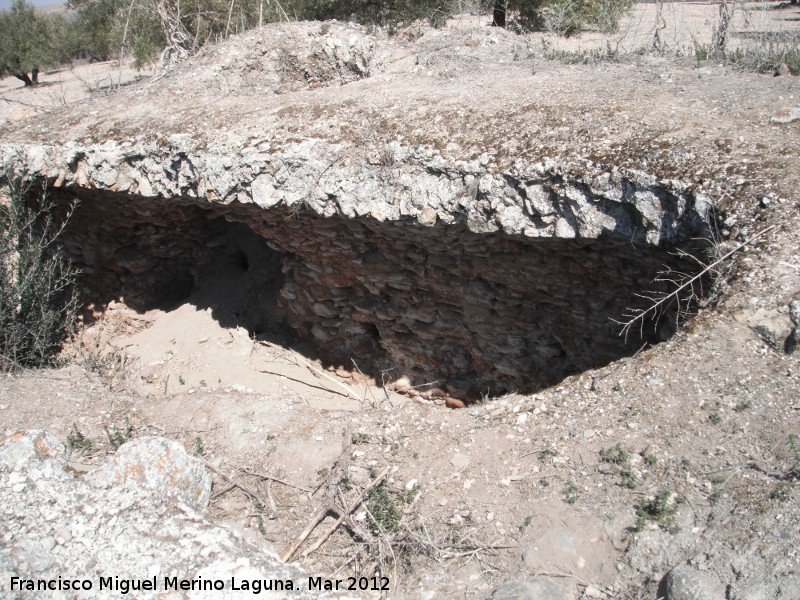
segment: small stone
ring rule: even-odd
[[[456,453],[451,459],[451,464],[458,469],[463,469],[470,465],[470,458],[460,453]]]
[[[791,107],[784,107],[778,110],[774,116],[769,120],[773,123],[782,124],[787,124],[800,119],[800,106],[795,106]]]
[[[508,583],[496,589],[489,599],[494,600],[573,600],[576,596],[576,581],[570,577],[561,578],[540,576],[527,581]]]
[[[409,378],[404,376],[405,377],[401,377],[391,384],[389,386],[397,392],[403,394],[408,392],[412,388]]]
[[[800,326],[800,299],[793,299],[789,304],[789,312],[790,318],[792,322],[795,326]]]
[[[712,574],[701,572],[687,565],[679,565],[671,570],[665,577],[665,600],[723,600],[725,596],[724,589]]]
[[[450,397],[446,397],[445,404],[448,408],[455,409],[464,408],[465,406],[464,402],[458,399]]]
[[[102,488],[114,486],[143,492],[154,499],[171,502],[182,502],[194,508],[204,508],[209,501],[211,489],[211,478],[205,467],[197,458],[190,456],[178,442],[159,437],[143,437],[124,444],[117,451],[113,459],[88,475],[89,480],[95,485]]]
[[[408,57],[412,56],[412,51],[405,49],[401,49],[392,54],[387,61],[389,63],[393,63],[401,60]]]
[[[606,594],[599,589],[592,585],[590,585],[585,588],[584,593],[587,598],[598,599],[602,599],[607,597]]]
[[[777,77],[778,76],[790,76],[791,74],[790,70],[788,66],[785,62],[783,62],[775,66],[773,74]]]
[[[437,213],[432,207],[427,206],[423,208],[418,217],[418,221],[423,225],[430,226],[435,225],[438,217]]]

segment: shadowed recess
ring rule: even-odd
[[[672,335],[675,315],[661,314],[658,322],[650,321],[625,339],[616,320],[630,307],[646,306],[636,293],[657,289],[652,279],[667,267],[685,272],[695,268],[665,248],[633,245],[629,240],[607,237],[594,240],[514,237],[499,233],[472,233],[463,225],[422,226],[412,221],[379,222],[370,218],[323,217],[306,212],[264,211],[251,204],[210,204],[188,199],[157,200],[93,190],[79,192],[79,205],[64,236],[64,249],[83,271],[84,300],[101,306],[120,296],[133,310],[170,309],[187,302],[209,309],[222,326],[246,328],[252,336],[295,347],[329,365],[353,370],[354,364],[380,382],[407,376],[415,387],[429,384],[447,395],[468,401],[509,392],[530,393],[588,368],[598,367]],[[52,190],[59,202],[74,200],[73,191]]]

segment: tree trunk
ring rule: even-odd
[[[724,56],[727,49],[728,34],[735,9],[736,3],[732,2],[729,4],[728,0],[720,0],[719,9],[720,18],[718,26],[714,28],[714,33],[712,39],[712,46],[715,54]]]
[[[506,28],[506,12],[507,2],[502,0],[495,0],[493,12],[493,17],[492,26]]]
[[[33,83],[38,83],[39,69],[38,67],[33,67],[31,75],[31,79]]]
[[[28,87],[34,85],[34,80],[33,82],[27,73],[23,72],[21,73],[14,73],[14,76],[24,82],[25,87]]]

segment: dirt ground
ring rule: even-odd
[[[783,124],[769,120],[784,108],[800,104],[798,78],[744,73],[714,62],[634,55],[615,63],[569,65],[543,58],[541,48],[557,45],[572,52],[605,46],[609,39],[591,33],[566,41],[540,35],[521,38],[488,30],[467,16],[454,22],[447,41],[434,31],[409,44],[435,84],[390,91],[370,102],[391,106],[403,92],[439,102],[444,123],[427,122],[425,132],[405,131],[409,139],[437,136],[437,127],[445,128],[454,85],[466,96],[480,88],[463,86],[471,63],[462,53],[492,53],[526,76],[487,96],[512,103],[525,96],[540,108],[524,114],[533,135],[522,144],[526,156],[578,155],[698,182],[723,209],[720,252],[738,249],[724,265],[719,302],[705,309],[670,340],[634,356],[570,378],[533,396],[507,395],[458,410],[401,395],[379,382],[365,382],[354,369],[336,373],[287,348],[253,341],[244,329],[225,329],[190,301],[171,311],[134,312],[118,301],[68,349],[73,363],[61,369],[2,375],[0,379],[0,428],[45,428],[70,442],[73,468],[88,470],[127,438],[159,434],[179,440],[216,469],[211,515],[268,540],[279,554],[291,546],[319,508],[333,499],[346,507],[387,467],[385,494],[374,495],[315,552],[307,549],[334,521],[327,518],[292,557],[311,572],[331,576],[372,573],[378,565],[391,578],[391,598],[487,598],[501,583],[548,575],[573,579],[584,598],[655,598],[658,582],[671,567],[686,562],[722,581],[728,598],[800,598],[800,352],[786,353],[783,343],[793,330],[788,305],[800,297],[799,121]],[[20,127],[20,140],[40,138],[43,127],[63,126],[64,136],[103,136],[92,129],[91,112],[120,102],[120,96],[100,95],[50,115],[29,106],[44,100],[49,89],[22,90],[3,80],[0,120],[6,140]],[[708,42],[717,6],[683,2],[665,6],[674,16],[664,34],[674,48],[689,47],[696,38]],[[617,39],[631,51],[652,41],[655,5],[640,5]],[[276,125],[276,138],[305,119],[315,99],[298,95],[296,112]],[[758,30],[778,12],[749,7],[737,14]],[[148,89],[130,85],[118,93],[137,115]],[[387,66],[386,79],[420,68],[408,57]],[[118,77],[111,65],[86,67],[95,82]],[[78,103],[82,81],[64,79],[58,89]],[[780,28],[797,27],[800,11],[780,13]],[[471,132],[456,140],[463,149],[486,132]],[[390,113],[377,137],[396,135]],[[496,114],[498,121],[518,126],[514,114]],[[226,114],[235,124],[238,107],[229,99]],[[520,62],[511,58],[523,47],[535,50]],[[187,103],[201,93],[186,83]],[[126,136],[125,123],[117,122],[113,134]],[[236,144],[237,125],[231,124],[230,144]],[[498,143],[497,160],[510,150]]]
[[[139,80],[152,74],[152,69],[138,71],[127,65],[120,67],[118,62],[110,61],[104,63],[78,64],[71,67],[40,73],[38,86],[26,89],[21,81],[13,77],[0,78],[0,125],[24,120],[83,101],[97,95],[107,94],[119,87]]]

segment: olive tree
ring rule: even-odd
[[[55,64],[62,58],[59,41],[59,25],[58,18],[48,18],[37,14],[34,8],[23,0],[14,0],[10,10],[0,12],[0,76],[10,74],[24,82],[25,86],[31,86],[38,82],[39,70]]]

